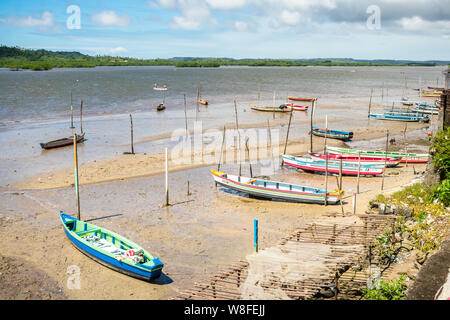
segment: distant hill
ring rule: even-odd
[[[204,67],[237,66],[425,66],[448,65],[450,61],[426,61],[392,60],[381,59],[375,60],[364,60],[348,58],[287,59],[264,59],[247,58],[243,59],[204,57],[176,57],[169,59],[141,59],[121,57],[105,56],[92,56],[73,51],[50,51],[42,49],[36,50],[27,49],[16,47],[0,46],[0,67],[16,70],[22,69],[41,70],[48,70],[53,68],[70,67],[122,66],[155,66],[160,65],[182,67]]]

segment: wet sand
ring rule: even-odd
[[[20,163],[17,168],[25,168],[33,154],[23,157],[11,151],[11,157],[3,165],[3,173],[7,182],[0,187],[0,235],[3,241],[0,258],[3,263],[0,276],[0,298],[7,299],[167,299],[199,282],[205,281],[222,269],[237,261],[244,259],[253,252],[253,219],[259,218],[259,245],[261,249],[273,246],[282,238],[308,223],[328,220],[327,214],[341,212],[341,205],[326,206],[259,200],[215,186],[209,170],[217,166],[217,144],[215,158],[193,163],[178,163],[176,158],[169,158],[170,207],[164,207],[164,147],[174,147],[168,142],[172,134],[164,133],[148,136],[141,133],[136,137],[137,155],[123,155],[130,147],[125,138],[113,138],[115,150],[98,149],[98,158],[88,144],[101,145],[102,141],[86,141],[86,151],[80,146],[80,191],[82,219],[114,231],[139,244],[165,263],[162,276],[153,283],[144,282],[105,268],[84,255],[74,248],[64,234],[58,214],[60,210],[72,215],[76,212],[71,147],[44,154],[50,160],[20,173],[5,169],[9,163]],[[360,114],[368,113],[360,102],[353,102],[358,106],[359,120],[354,122],[350,113],[345,117],[328,118],[329,124],[338,129],[355,128],[355,140],[346,144],[338,140],[328,139],[329,145],[374,148],[384,149],[386,129],[396,141],[389,150],[403,150],[403,123],[368,120]],[[279,155],[283,153],[289,116],[258,115],[257,121],[248,116],[239,124],[240,130],[253,129],[267,130],[267,119],[271,128],[279,129],[278,138],[273,141],[274,159],[279,165]],[[303,154],[309,150],[309,114],[295,114],[291,126],[286,154]],[[277,166],[276,172],[270,175],[270,179],[323,188],[325,176]],[[402,165],[388,170],[384,183],[386,192],[399,188],[417,177],[412,171],[425,171],[425,165]],[[381,177],[362,177],[355,213],[364,214],[368,201],[381,192]],[[425,130],[430,124],[407,124],[408,151],[424,152],[427,148]],[[345,192],[343,210],[349,214],[352,210],[352,194],[356,189],[356,177],[343,177],[343,188]],[[200,132],[216,128],[220,138],[224,122],[230,131],[235,126],[232,114],[203,128]],[[225,157],[220,171],[235,173],[239,170],[238,159]],[[271,154],[263,153],[253,158],[254,176],[262,172],[260,160],[268,158]],[[73,277],[73,265],[80,271],[80,289],[72,288],[68,283]],[[323,150],[324,138],[313,137],[314,152]],[[317,113],[317,126],[324,126],[324,110]],[[338,183],[333,175],[328,177],[329,189],[335,189]],[[264,149],[268,142],[263,139],[259,146],[251,145],[250,150]],[[242,174],[249,175],[249,163],[243,163]],[[359,223],[352,217],[342,219],[341,223]],[[226,149],[228,154],[234,154],[235,146],[231,145]],[[184,128],[183,119],[182,115],[177,120],[180,127]],[[183,137],[182,129],[174,136]],[[204,115],[204,120],[213,115]]]

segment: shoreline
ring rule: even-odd
[[[132,155],[121,154],[113,158],[86,163],[79,166],[79,185],[91,184],[140,177],[156,175],[164,172],[164,153],[136,153]],[[22,181],[8,188],[20,190],[44,190],[71,187],[74,183],[73,168],[67,168],[43,174],[38,174],[31,178]],[[220,152],[220,143],[215,148],[204,151],[202,144],[201,158],[208,157],[208,161],[195,162],[200,154],[192,150],[188,164],[175,164],[172,155],[169,151],[169,172],[183,171],[195,168],[217,165],[217,157],[216,152]],[[355,129],[355,137],[352,142],[372,140],[383,137],[385,133],[376,128]],[[287,154],[303,154],[309,151],[309,137],[289,141],[287,147]],[[266,148],[260,144],[256,148],[250,147],[249,151],[253,155],[257,153],[257,157],[251,157],[251,161],[267,160],[270,150],[265,152],[266,157],[260,156],[262,150]],[[284,137],[280,136],[279,143],[273,145],[275,159],[279,159],[283,151],[285,142]],[[238,154],[236,147],[224,148],[224,159],[229,160],[228,153],[234,153],[232,162],[236,163]],[[391,123],[387,125],[391,136],[403,133],[403,129]],[[137,143],[160,140],[169,137],[164,135],[140,139]],[[406,132],[421,130],[429,125],[415,124],[408,127]],[[317,151],[317,145],[323,145],[324,138],[313,136],[313,148]],[[333,139],[328,139],[328,145],[342,147],[347,145],[343,142]],[[240,129],[265,129],[257,124],[240,125]],[[279,123],[270,125],[271,128],[278,127]],[[223,161],[224,165],[231,161]],[[211,129],[201,131],[204,133]],[[307,121],[299,121],[303,124]]]

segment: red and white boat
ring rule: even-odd
[[[316,98],[304,98],[296,97],[288,96],[288,99],[294,101],[304,101],[311,102],[317,100]]]
[[[302,157],[298,157],[286,155],[282,155],[283,163],[288,166],[290,166],[301,169],[305,171],[316,172],[325,172],[339,174],[340,172],[340,163],[336,161],[329,161],[328,166],[326,166],[326,162],[322,160],[317,160],[309,158]],[[356,176],[359,170],[360,176],[372,176],[381,175],[384,170],[384,165],[369,165],[365,164],[360,166],[358,164],[346,162],[346,163],[342,165],[342,174]]]
[[[330,153],[332,154],[328,154],[328,160],[335,161],[339,161],[342,159],[343,163],[348,162],[355,163],[359,163],[359,157],[354,155],[348,155],[334,154]],[[361,156],[360,160],[361,164],[370,165],[384,165],[385,159],[384,157],[375,157]],[[400,162],[402,158],[394,158],[386,157],[386,167],[396,167]],[[326,160],[326,155],[322,153],[312,153],[308,155],[313,159]]]
[[[289,108],[291,108],[296,111],[306,111],[308,110],[308,106],[296,105],[292,103],[285,103],[284,105]]]

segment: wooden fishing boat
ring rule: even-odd
[[[424,163],[428,162],[429,154],[406,153],[400,152],[391,152],[387,151],[387,157],[391,158],[392,157],[397,157],[401,158],[401,163],[407,162],[410,163]],[[386,151],[371,151],[352,149],[343,148],[335,147],[330,147],[326,146],[329,153],[335,153],[345,155],[349,154],[354,155],[359,153],[364,156],[376,156],[382,157],[386,156]]]
[[[422,92],[422,97],[440,97],[441,95],[441,93],[437,92]]]
[[[286,183],[232,175],[210,169],[215,181],[215,182],[222,186],[230,189],[248,194],[252,196],[270,199],[276,199],[294,202],[323,204],[325,199],[325,190],[311,187],[290,184]],[[334,190],[327,192],[327,204],[337,204],[340,200],[344,192],[341,191]]]
[[[166,108],[164,104],[162,103],[158,105],[156,109],[158,111],[162,111]]]
[[[83,253],[99,263],[117,271],[136,278],[149,281],[160,276],[164,265],[159,259],[154,257],[140,246],[121,236],[113,232],[86,222],[74,218],[60,211],[60,216],[65,233],[74,246]]]
[[[282,155],[283,163],[290,166],[301,169],[305,171],[314,172],[324,172],[340,174],[340,161],[328,161],[328,168],[327,168],[325,159],[321,161],[309,158],[302,157],[298,157],[286,155]],[[358,175],[358,168],[361,176],[368,176],[379,175],[383,173],[384,165],[374,166],[376,165],[367,165],[361,164],[359,167],[357,163],[348,163],[342,164],[342,175]]]
[[[250,108],[257,111],[272,112],[291,112],[291,108],[285,107],[281,107],[284,105],[282,105],[278,107],[259,106],[254,105],[250,105]]]
[[[297,105],[290,103],[287,103],[283,104],[283,105],[289,108],[291,108],[295,111],[307,111],[309,107],[310,106],[305,106]]]
[[[328,130],[315,127],[312,127],[312,132],[314,135],[324,137],[326,132],[327,138],[339,139],[340,140],[347,141],[352,139],[353,137],[353,132],[351,132],[341,131],[328,129]]]
[[[312,102],[317,99],[315,98],[306,98],[296,97],[288,96],[288,99],[294,101],[301,101]]]
[[[429,122],[429,118],[428,116],[410,115],[398,115],[386,113],[380,114],[370,113],[369,116],[376,119],[381,120],[399,121],[412,122]]]
[[[157,86],[157,85],[156,83],[153,87],[153,90],[158,91],[167,91],[168,89],[166,85],[165,84],[162,88]]]
[[[44,149],[49,149],[62,147],[70,145],[73,145],[73,135],[72,137],[64,138],[51,141],[44,143],[40,143],[40,146]],[[81,135],[76,134],[76,137],[77,143],[83,142],[85,141],[84,137],[85,133],[79,134]]]
[[[203,99],[199,99],[199,103],[203,105],[208,105],[208,101]]]
[[[339,161],[342,159],[344,165],[347,162],[356,163],[361,162],[361,164],[370,165],[384,165],[386,160],[386,167],[396,167],[400,162],[401,158],[390,158],[380,157],[374,157],[362,156],[360,157],[352,155],[345,155],[329,153],[327,158],[332,161]],[[326,160],[326,155],[323,153],[310,153],[309,156],[314,159]]]

